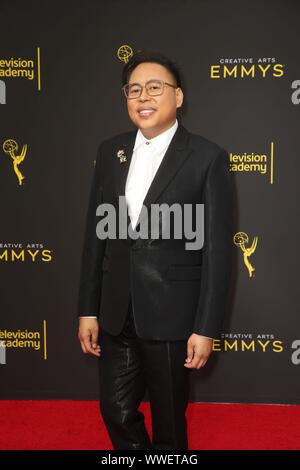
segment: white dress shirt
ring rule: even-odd
[[[176,118],[174,125],[166,131],[151,139],[146,139],[139,128],[137,133],[129,170],[125,188],[125,196],[133,230],[136,225],[143,203],[145,197],[156,173],[162,161],[168,147],[178,127],[178,122]],[[94,316],[82,316],[79,318],[98,318]]]
[[[125,196],[132,227],[134,229],[136,225],[145,197],[157,171],[162,161],[168,147],[178,127],[177,119],[173,126],[164,132],[151,139],[146,139],[139,128],[137,133],[129,170],[125,188]]]

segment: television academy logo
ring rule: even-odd
[[[246,152],[236,153],[230,152],[229,157],[229,168],[231,172],[240,173],[256,174],[261,175],[267,175],[270,185],[274,184],[274,177],[275,147],[274,142],[271,142],[269,152],[262,153],[252,152]]]
[[[47,360],[48,353],[47,352],[47,321],[43,320],[42,328],[39,330],[19,329],[17,330],[0,329],[0,365],[4,365],[7,364],[7,352],[11,350],[11,351],[22,350],[28,350],[35,351],[42,354],[43,360]]]
[[[37,91],[41,91],[41,54],[40,47],[36,47],[36,58],[26,58],[22,57],[16,58],[13,57],[7,58],[0,57],[0,104],[7,104],[7,85],[8,81],[13,80],[23,80],[25,79],[33,82],[36,80]]]

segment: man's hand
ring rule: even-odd
[[[213,340],[207,337],[193,333],[189,338],[187,344],[187,357],[184,366],[187,368],[194,368],[199,369],[205,365],[212,351],[213,344]]]
[[[79,326],[78,337],[81,344],[81,347],[84,353],[89,354],[96,356],[100,356],[101,349],[99,344],[97,343],[98,339],[99,328],[98,319],[84,318],[84,317],[79,319]]]

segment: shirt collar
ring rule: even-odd
[[[134,151],[146,142],[150,142],[154,147],[157,153],[159,153],[166,149],[169,145],[178,127],[178,123],[177,118],[173,126],[157,136],[151,139],[147,139],[142,133],[140,129],[139,129],[137,133],[134,147]]]

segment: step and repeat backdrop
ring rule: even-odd
[[[128,117],[120,79],[122,67],[135,51],[146,48],[159,50],[179,63],[185,78],[185,108],[180,120],[186,128],[215,142],[229,151],[228,169],[234,174],[237,200],[237,217],[232,242],[235,258],[230,304],[221,339],[214,342],[214,353],[204,370],[192,371],[191,401],[209,402],[300,403],[300,379],[299,258],[299,184],[300,165],[299,126],[300,122],[299,1],[207,0],[59,0],[0,0],[0,177],[1,199],[0,237],[0,397],[24,399],[95,399],[98,393],[97,360],[82,355],[77,338],[77,302],[80,260],[88,196],[97,148],[102,140],[133,128]]]

